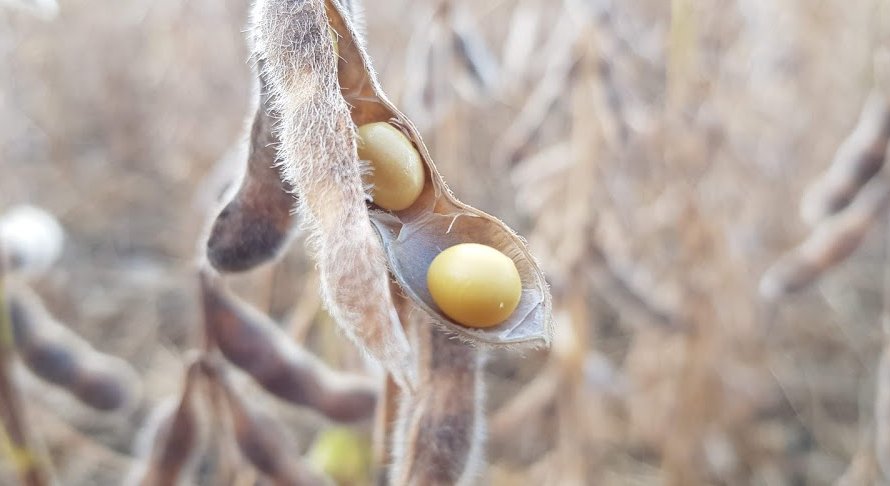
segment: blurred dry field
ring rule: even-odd
[[[763,270],[810,233],[797,211],[803,191],[829,164],[838,146],[852,129],[872,85],[890,94],[890,77],[874,76],[876,60],[890,50],[889,2],[826,0],[599,0],[367,1],[368,46],[386,92],[418,125],[443,175],[460,199],[499,217],[527,238],[552,284],[557,335],[552,351],[493,352],[487,366],[489,436],[483,484],[736,485],[882,484],[881,455],[875,453],[876,372],[882,345],[890,228],[879,220],[854,255],[802,292],[769,306],[757,293]],[[234,147],[245,138],[253,81],[244,36],[248,1],[177,0],[62,0],[59,14],[49,21],[0,7],[0,209],[27,202],[57,214],[68,234],[62,261],[35,285],[53,314],[103,352],[124,358],[142,375],[140,404],[119,414],[97,414],[23,372],[17,375],[26,397],[28,416],[64,485],[118,484],[134,464],[134,439],[153,407],[179,392],[185,352],[198,344],[200,315],[196,270],[208,220],[218,210],[218,196],[243,163]],[[364,363],[319,306],[317,276],[299,237],[280,261],[229,280],[237,293],[284,324],[307,322],[306,346],[337,369],[362,370]],[[328,424],[321,416],[270,402],[299,444],[298,456]],[[0,484],[14,484],[9,463],[0,458]],[[252,484],[260,480],[236,467],[233,483]],[[247,388],[250,399],[268,401],[260,392]]]

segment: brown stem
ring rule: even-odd
[[[399,412],[398,434],[395,441],[396,448],[393,455],[397,460],[392,472],[392,485],[455,485],[472,484],[484,460],[483,436],[485,427],[484,409],[483,352],[439,329],[427,320],[412,325],[418,348],[420,383],[415,393],[405,394]]]
[[[393,461],[392,440],[395,428],[401,391],[396,382],[387,374],[381,395],[378,402],[375,419],[373,443],[373,468],[375,476],[375,483],[379,486],[385,486],[389,484],[390,474],[390,467]]]

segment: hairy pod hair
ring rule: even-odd
[[[135,402],[138,391],[138,374],[122,359],[101,353],[50,315],[38,297],[28,289],[20,285],[8,289],[10,318],[16,349],[26,367],[34,374],[44,380],[63,389],[83,403],[95,409],[103,411],[118,410]]]
[[[372,380],[332,370],[317,358],[297,345],[265,315],[241,302],[214,283],[205,275],[202,279],[202,288],[205,323],[208,334],[227,360],[248,374],[270,393],[292,404],[310,408],[332,420],[343,422],[363,420],[373,415],[377,397],[376,387]]]
[[[371,226],[366,205],[368,198],[361,176],[364,170],[357,156],[354,124],[348,106],[341,93],[337,75],[337,64],[323,0],[257,0],[253,14],[252,38],[256,57],[263,60],[262,67],[270,83],[276,110],[280,113],[279,136],[281,140],[282,169],[286,179],[294,185],[299,200],[298,209],[312,236],[311,241],[320,272],[322,292],[329,311],[344,332],[361,349],[380,362],[403,387],[413,383],[411,350],[394,310],[382,244]]]

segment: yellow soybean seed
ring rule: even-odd
[[[427,272],[427,284],[433,300],[446,315],[458,323],[468,327],[479,328],[493,327],[507,319],[517,307],[522,293],[522,283],[514,262],[501,252],[489,246],[472,243],[464,243],[447,248],[434,258]]]
[[[372,199],[375,204],[385,209],[397,211],[410,207],[417,199],[423,190],[425,175],[420,155],[405,135],[387,122],[376,122],[360,126],[358,130],[358,157],[369,162],[373,171],[365,176],[364,182],[372,185]]]

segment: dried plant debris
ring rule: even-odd
[[[274,111],[268,84],[262,74],[262,64],[260,60],[259,73],[259,104],[251,128],[246,171],[241,186],[215,219],[207,243],[207,256],[210,263],[220,272],[239,272],[249,270],[274,258],[285,246],[297,220],[293,210],[296,203],[290,184],[284,181],[277,166],[279,141],[273,129],[277,115]]]
[[[429,323],[421,322],[414,328],[419,349],[419,366],[422,378],[416,393],[403,395],[393,447],[392,485],[465,485],[475,483],[484,463],[484,448],[483,441],[485,429],[484,409],[483,352],[468,346]]]
[[[103,411],[119,410],[136,402],[139,390],[138,374],[122,359],[101,353],[54,318],[35,294],[23,286],[10,286],[8,293],[9,308],[16,349],[26,367],[38,377],[63,389],[88,406]]]
[[[198,407],[199,384],[203,373],[201,360],[195,359],[187,367],[181,396],[176,400],[162,404],[149,419],[143,432],[144,437],[138,438],[137,442],[147,442],[136,447],[146,449],[145,454],[138,450],[139,456],[146,456],[145,463],[138,466],[131,475],[130,484],[145,486],[163,486],[180,484],[190,469],[197,453],[200,449],[204,431]]]
[[[802,218],[808,223],[813,224],[847,207],[862,187],[883,168],[890,137],[890,104],[883,95],[874,90],[866,101],[856,126],[839,147],[829,168],[822,176],[815,181],[802,198],[801,211]]]
[[[243,456],[259,471],[278,486],[296,486],[327,485],[331,483],[304,461],[294,455],[295,448],[282,431],[282,424],[278,423],[270,416],[247,404],[238,391],[234,390],[221,367],[211,365],[206,367],[208,377],[214,386],[221,390],[229,412],[237,444]]]
[[[264,72],[270,83],[275,108],[282,116],[279,129],[285,179],[293,184],[299,200],[298,208],[300,216],[311,231],[311,242],[316,251],[322,290],[329,312],[345,333],[363,350],[380,362],[402,386],[410,387],[415,380],[410,366],[412,353],[392,305],[384,250],[369,221],[361,167],[356,158],[355,125],[338,83],[334,39],[339,37],[340,55],[344,55],[342,31],[332,32],[327,22],[322,2],[318,0],[292,2],[280,0],[261,0],[256,3],[252,33],[255,56],[263,61]]]
[[[815,281],[824,273],[843,261],[858,248],[870,229],[880,218],[890,203],[890,187],[882,178],[873,178],[859,193],[848,207],[819,223],[805,240],[782,257],[766,271],[761,279],[759,289],[762,296],[769,300],[775,299],[801,290]]]
[[[205,275],[201,278],[206,329],[208,334],[227,360],[248,374],[270,393],[292,404],[313,409],[332,420],[343,422],[349,422],[367,419],[373,415],[377,398],[376,386],[373,380],[338,372],[329,368],[316,357],[294,344],[290,337],[260,312],[239,301]]]
[[[550,294],[542,273],[521,239],[501,221],[458,200],[451,194],[412,123],[388,101],[379,86],[360,39],[355,36],[349,24],[336,5],[327,3],[330,24],[340,38],[339,82],[343,95],[352,108],[351,115],[355,125],[362,126],[371,123],[386,122],[399,129],[416,148],[422,160],[425,173],[425,184],[422,192],[410,207],[399,211],[386,211],[372,204],[371,219],[383,242],[391,271],[407,296],[418,306],[432,316],[435,322],[468,341],[491,344],[527,344],[548,345],[552,331]],[[433,300],[426,283],[428,266],[442,250],[461,243],[477,243],[489,246],[510,257],[518,269],[522,282],[522,296],[516,311],[500,325],[485,329],[469,329],[456,323],[443,314]]]
[[[5,260],[5,268],[7,272],[32,276],[43,274],[57,261],[63,249],[64,231],[55,217],[44,210],[33,206],[24,205],[11,208],[0,215],[0,247],[3,253],[0,257]]]

